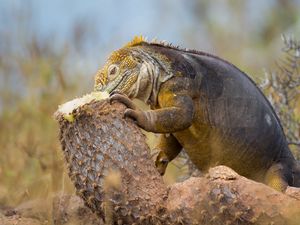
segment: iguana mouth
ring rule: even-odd
[[[109,86],[111,85],[105,86],[107,87],[103,90],[106,91],[109,93],[109,94],[116,90],[125,78],[126,77],[126,73],[124,76],[119,76],[119,80],[118,77],[114,83],[113,81],[113,85],[116,81],[117,82],[115,86],[111,87]]]

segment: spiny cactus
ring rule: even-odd
[[[122,220],[122,217],[116,216],[116,212],[133,221],[146,220],[151,219],[152,213],[151,209],[155,209],[160,206],[155,204],[163,198],[164,185],[162,180],[152,163],[150,152],[145,141],[145,137],[139,129],[133,123],[123,119],[122,113],[126,107],[118,103],[115,109],[111,107],[107,100],[101,101],[93,101],[77,108],[72,113],[73,120],[68,120],[63,114],[59,117],[61,129],[60,138],[67,163],[69,167],[69,175],[74,183],[78,195],[82,197],[87,205],[103,219],[107,221]],[[116,108],[123,109],[118,111]]]

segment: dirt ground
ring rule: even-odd
[[[53,203],[52,212],[46,211],[43,207],[39,207],[45,202],[42,200],[37,200],[24,203],[19,206],[15,208],[5,207],[0,207],[0,225],[46,225],[50,224],[61,225],[100,225],[104,224],[101,220],[86,207],[83,202],[79,197],[70,195],[65,195],[63,196],[57,196],[53,198]]]

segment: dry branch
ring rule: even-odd
[[[212,168],[205,177],[191,178],[183,182],[167,187],[158,173],[150,156],[148,147],[145,142],[145,137],[133,121],[123,118],[124,106],[119,103],[110,104],[105,100],[89,102],[72,111],[72,118],[71,122],[65,119],[66,117],[60,113],[55,115],[60,125],[60,138],[62,146],[69,169],[69,174],[75,185],[78,195],[82,197],[86,205],[90,208],[109,224],[279,224],[300,224],[300,201],[295,193],[291,192],[289,196],[276,191],[262,184],[252,181],[240,176],[230,169],[223,166]]]

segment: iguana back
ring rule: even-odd
[[[244,73],[231,64],[212,56],[185,52],[182,55],[193,68],[197,68],[196,72],[197,76],[201,76],[201,81],[199,87],[199,98],[196,100],[199,112],[196,112],[197,119],[193,124],[194,127],[198,127],[199,133],[204,133],[198,136],[199,146],[210,149],[210,163],[200,163],[205,170],[205,164],[209,167],[215,164],[224,164],[235,169],[245,176],[257,176],[254,172],[259,172],[268,168],[283,155],[289,155],[286,139],[279,120],[270,104],[262,93],[250,78]],[[179,132],[175,135],[179,141],[181,136],[186,136]],[[185,142],[184,147],[189,151],[189,144]],[[199,159],[199,155],[194,157]]]

